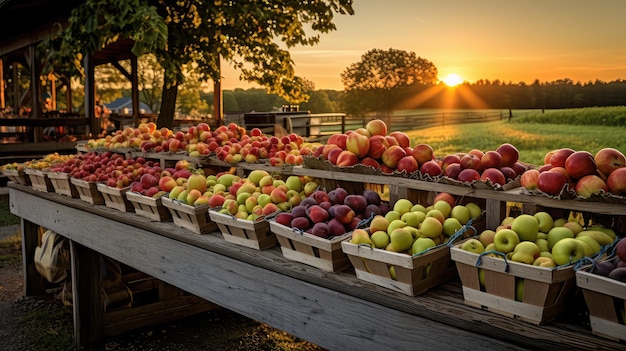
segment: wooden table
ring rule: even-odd
[[[416,297],[407,296],[357,279],[353,270],[329,274],[312,267],[284,259],[279,248],[260,251],[226,242],[218,232],[200,236],[169,222],[154,222],[133,213],[125,213],[99,205],[95,205],[53,193],[44,193],[10,182],[10,208],[12,213],[22,218],[23,247],[26,295],[38,294],[37,274],[32,264],[38,225],[51,229],[72,241],[72,274],[74,290],[74,323],[76,343],[80,346],[98,342],[102,338],[103,318],[101,310],[93,302],[99,298],[89,293],[97,283],[89,276],[94,266],[92,253],[100,253],[211,302],[319,345],[332,350],[388,350],[442,349],[473,350],[483,347],[495,350],[611,350],[624,349],[625,345],[592,335],[590,329],[576,323],[560,320],[547,325],[537,326],[464,305],[460,281],[451,281]]]

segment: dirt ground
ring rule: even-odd
[[[180,320],[135,330],[116,337],[108,338],[102,343],[83,349],[87,351],[106,350],[134,351],[141,350],[185,351],[224,350],[285,350],[324,351],[320,347],[225,309],[219,309]],[[23,297],[23,279],[21,255],[21,244],[18,233],[0,240],[0,349],[7,351],[34,351],[75,350],[73,343],[71,310],[62,304],[60,298],[60,290],[52,291],[47,296]]]

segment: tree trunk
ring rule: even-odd
[[[177,84],[172,84],[168,89],[168,85],[166,81],[163,87],[161,103],[161,107],[157,123],[158,128],[166,127],[172,130],[174,119],[175,107],[177,96]]]

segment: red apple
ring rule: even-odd
[[[462,168],[459,163],[455,163],[448,165],[443,172],[444,176],[446,176],[452,179],[457,179],[458,175],[462,170]]]
[[[434,152],[433,148],[429,145],[427,144],[421,143],[416,145],[413,149],[412,156],[415,158],[419,165],[421,165],[426,162],[431,160],[434,159]]]
[[[439,163],[434,160],[430,160],[422,164],[419,169],[422,174],[427,174],[434,177],[441,175],[443,171]]]
[[[458,180],[462,182],[470,182],[480,180],[481,175],[478,171],[472,168],[466,168],[468,169],[464,169],[458,174],[457,179]]]
[[[335,134],[331,135],[327,141],[327,144],[333,144],[338,146],[342,149],[346,150],[346,141],[348,136],[346,134],[340,133],[339,134]]]
[[[452,195],[448,193],[444,192],[441,192],[437,194],[433,200],[433,204],[440,200],[446,201],[452,207],[454,207],[456,204],[456,198]]]
[[[610,192],[616,195],[626,195],[626,167],[622,167],[615,170],[611,172],[607,178],[607,186]]]
[[[376,159],[380,159],[385,150],[390,146],[385,136],[379,135],[373,135],[370,139],[370,148],[367,156]]]
[[[399,160],[406,156],[406,152],[404,151],[403,147],[397,145],[393,145],[389,147],[385,151],[381,157],[381,159],[384,165],[392,169],[396,169]]]
[[[570,176],[574,180],[580,179],[587,175],[595,174],[597,170],[596,163],[593,154],[587,151],[576,151],[567,158],[564,166]]]
[[[365,127],[369,132],[372,136],[378,135],[385,136],[387,133],[387,126],[385,122],[383,120],[379,119],[375,119],[368,122]]]
[[[608,190],[607,185],[603,179],[596,175],[588,175],[579,179],[576,183],[574,189],[577,195],[588,199],[591,195],[595,195],[599,194],[601,190],[607,192]]]
[[[527,166],[521,162],[519,161],[515,163],[514,164],[512,167],[516,174],[516,176],[520,176],[521,175],[527,170]]]
[[[353,166],[359,163],[359,157],[355,154],[352,152],[348,150],[342,150],[337,157],[336,165],[339,167],[348,167]]]
[[[415,172],[419,169],[418,161],[412,156],[414,155],[406,155],[398,161],[396,168],[400,172],[404,171],[408,174]]]
[[[557,167],[564,167],[566,159],[572,154],[576,151],[570,148],[563,148],[555,151],[554,152],[551,157],[549,162],[552,166]]]
[[[539,170],[535,169],[529,169],[522,174],[520,178],[521,186],[522,186],[528,190],[533,190],[537,188],[538,183],[538,179],[540,174]]]
[[[543,192],[552,195],[560,195],[564,185],[568,183],[566,176],[561,173],[557,171],[553,172],[551,171],[540,173],[538,179],[537,184],[537,188]]]
[[[342,150],[346,150],[344,149],[339,147],[338,145],[334,144],[328,144],[324,146],[323,145],[323,149],[321,153],[322,158],[328,160],[328,155],[331,150],[335,148],[338,148]]]
[[[350,151],[354,154],[359,158],[363,158],[368,154],[370,147],[370,142],[369,137],[364,135],[357,132],[354,132],[347,136],[346,143],[346,149]]]
[[[484,169],[493,168],[501,168],[503,165],[503,159],[500,153],[492,150],[490,150],[485,152],[483,156],[480,160],[481,165]]]
[[[489,179],[492,183],[502,185],[506,184],[506,179],[504,175],[500,169],[496,168],[488,168],[483,171],[481,175],[480,180],[485,181]]]
[[[459,156],[455,154],[451,154],[444,157],[442,161],[442,166],[441,166],[444,171],[450,164],[460,164],[460,158]]]
[[[603,148],[596,153],[594,157],[596,164],[597,169],[601,172],[606,176],[616,169],[621,168],[626,166],[626,158],[622,152],[614,148]]]
[[[480,160],[484,156],[484,152],[478,149],[473,149],[469,151],[468,154],[473,154],[477,156]]]
[[[550,151],[549,152],[545,154],[544,159],[544,165],[551,164],[551,157],[555,154],[558,149]]]
[[[504,175],[506,180],[513,180],[517,178],[517,174],[514,169],[510,167],[504,166],[505,167],[501,167],[500,170]]]
[[[537,170],[541,173],[549,170],[555,167],[550,164],[546,164],[544,165],[543,165]]]
[[[385,137],[390,147],[392,145],[396,145],[400,146],[397,139],[392,136],[388,135]]]
[[[362,159],[361,158],[360,162],[362,165],[369,166],[375,169],[380,169],[381,165],[380,164],[377,160],[371,157],[366,157]]]
[[[496,150],[502,157],[502,165],[505,166],[511,167],[518,161],[519,157],[519,153],[518,149],[514,146],[508,143],[502,143]]]
[[[460,158],[460,164],[463,169],[473,169],[478,171],[482,169],[481,159],[479,159],[476,155],[470,154],[466,154]]]
[[[169,192],[174,188],[177,184],[175,180],[172,176],[163,176],[159,179],[158,186],[162,191]]]
[[[331,164],[336,165],[339,154],[345,151],[338,147],[331,150],[330,150],[327,156],[327,159]]]
[[[399,146],[403,148],[411,146],[410,145],[410,139],[406,133],[399,131],[394,131],[389,134],[389,136],[390,136],[397,140]]]

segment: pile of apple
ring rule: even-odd
[[[623,238],[616,242],[614,249],[615,256],[604,260],[598,261],[590,272],[618,280],[622,282],[626,282],[626,239]]]
[[[547,153],[544,158],[544,165],[537,169],[530,170],[523,175],[520,180],[523,187],[530,191],[538,190],[549,195],[560,196],[564,191],[571,190],[579,197],[588,198],[594,195],[601,195],[606,192],[616,195],[626,195],[626,158],[622,152],[613,148],[603,148],[594,155],[587,151],[577,151],[570,148],[561,148]]]
[[[74,159],[76,155],[71,154],[67,155],[62,155],[56,152],[45,155],[42,159],[36,159],[29,161],[24,162],[24,168],[36,169],[37,170],[49,170],[54,167],[60,164],[70,160]]]
[[[569,221],[563,218],[555,219],[547,212],[541,211],[533,215],[527,214],[522,214],[516,217],[506,217],[495,230],[486,229],[476,237],[468,239],[462,244],[461,249],[480,254],[484,252],[491,252],[487,255],[502,258],[504,254],[508,260],[538,266],[552,268],[571,264],[585,257],[592,257],[600,253],[603,248],[613,243],[616,238],[616,234],[612,229],[594,225],[584,228],[578,221]]]
[[[466,183],[478,181],[489,181],[493,184],[504,185],[522,175],[528,168],[525,164],[519,161],[519,152],[516,147],[509,143],[503,143],[494,150],[481,151],[477,149],[473,149],[466,153],[458,153],[447,155],[442,159],[439,168],[433,166],[427,173],[433,176],[442,175],[451,179]]]
[[[340,236],[356,229],[360,222],[373,216],[384,214],[389,210],[388,203],[383,201],[376,191],[369,189],[364,190],[361,194],[350,194],[341,186],[327,192],[321,189],[316,189],[289,212],[278,213],[274,220],[278,223],[293,228],[324,238],[329,238]]]
[[[456,200],[450,195],[446,193],[439,193],[431,206],[424,206],[420,204],[413,204],[409,199],[400,199],[395,202],[391,210],[386,215],[376,215],[370,223],[368,230],[358,229],[353,232],[350,242],[354,244],[365,244],[377,249],[381,249],[393,252],[402,252],[413,255],[421,253],[448,241],[472,219],[480,216],[482,212],[478,205],[471,202],[464,205],[455,204]]]

